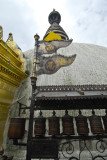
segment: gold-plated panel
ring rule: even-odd
[[[2,55],[8,59],[10,63],[16,64],[14,65],[18,67],[23,71],[24,71],[24,63],[23,65],[24,61],[24,60],[21,56],[21,50],[16,47],[16,42],[12,41],[9,41],[5,42],[2,40],[0,40],[0,55]]]
[[[9,106],[12,102],[14,97],[15,89],[16,91],[16,86],[11,83],[8,82],[0,78],[0,144],[2,144],[3,140],[3,136],[5,125],[8,115],[9,110],[10,108]]]
[[[15,55],[13,55],[10,51],[9,53],[9,49],[7,52],[5,45],[4,47],[0,42],[0,54],[4,56],[5,57],[7,57],[9,61],[13,63],[17,66],[19,67],[21,64],[21,60],[20,62],[19,58],[16,58]]]
[[[5,78],[6,77],[12,80],[13,81],[14,80],[17,82],[15,83],[19,83],[19,84],[15,84],[15,85],[19,85],[20,84],[21,80],[24,80],[22,79],[27,78],[27,75],[19,68],[12,63],[9,64],[9,63],[8,59],[7,59],[1,55],[0,56],[0,75],[1,73],[3,77],[3,73]],[[24,66],[24,63],[23,64]]]
[[[16,42],[12,41],[8,41],[6,42],[9,47],[14,50],[15,48],[16,50]]]
[[[5,106],[5,107],[0,105],[0,146],[2,146],[3,142],[3,138],[5,126],[6,121],[8,116],[9,108]]]
[[[7,49],[8,51],[8,52],[15,56],[17,58],[18,58],[18,54],[7,45],[6,42],[4,42],[1,38],[0,40],[0,51],[2,47],[3,49],[4,47],[4,55],[7,55]]]

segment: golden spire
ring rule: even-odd
[[[49,15],[48,20],[51,25],[47,31],[43,39],[46,41],[59,40],[68,40],[69,39],[67,35],[63,29],[59,24],[61,21],[61,16],[59,12],[55,11],[55,9],[53,9],[53,10]]]
[[[9,33],[7,41],[13,41],[13,37],[12,33]]]
[[[22,52],[21,50],[17,44],[13,39],[13,34],[11,33],[9,33],[8,38],[6,42],[9,47],[17,53],[18,57],[21,62],[21,64],[20,68],[24,71],[24,60],[21,56]]]
[[[16,49],[16,42],[13,41],[13,37],[12,33],[9,33],[7,41],[6,41],[8,46],[12,49],[14,49],[12,50]]]

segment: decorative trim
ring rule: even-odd
[[[49,91],[54,92],[60,92],[64,91],[62,92],[67,91],[107,91],[107,85],[72,85],[70,86],[37,86],[37,90],[40,92],[51,92]]]
[[[1,72],[6,74],[16,80],[21,81],[22,79],[18,76],[9,70],[7,74],[7,69],[4,67],[0,65],[0,70]]]

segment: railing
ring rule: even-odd
[[[97,141],[97,137],[92,137],[94,138],[90,139],[91,140],[94,142],[95,142],[95,144],[93,143],[96,149],[97,150],[92,151],[89,146],[89,144],[88,146],[89,140],[88,141],[84,138],[84,140],[79,138],[80,139],[75,139],[71,140],[61,143],[60,142],[59,149],[59,160],[60,158],[62,159],[77,160],[81,160],[84,158],[82,157],[87,157],[87,159],[89,158],[91,160],[107,160],[107,140],[105,140],[102,138],[98,140]],[[76,156],[75,153],[75,144],[73,143],[77,142],[81,143],[82,141],[82,147],[80,147],[80,150]],[[88,156],[87,154],[88,151]]]
[[[58,158],[56,159],[60,159],[77,160],[83,160],[83,157],[87,157],[87,159],[89,158],[91,160],[107,160],[107,135],[106,133],[97,135],[77,135],[63,135],[63,133],[56,136],[51,136],[47,135],[43,136],[32,136],[31,140],[30,141],[31,143],[35,143],[36,145],[36,140],[40,140],[40,144],[43,148],[42,143],[43,140],[51,141],[55,140],[56,143],[58,147]],[[22,112],[27,109],[29,109],[31,108],[27,106],[19,102],[18,101],[19,105],[19,118],[22,110]],[[18,142],[18,139],[14,139],[13,142],[14,145],[26,146],[28,145],[26,141],[25,143]],[[89,144],[91,141],[94,146],[94,151],[90,146],[89,148]],[[41,147],[40,151],[41,149],[41,153],[42,152],[42,148]],[[76,152],[77,150],[78,147],[78,153]],[[30,145],[32,149],[33,149],[31,145]],[[87,152],[88,153],[88,157],[87,156]],[[36,110],[35,107],[34,110]],[[35,150],[36,152],[36,147]],[[81,144],[82,142],[82,146]],[[77,147],[76,145],[77,143]]]

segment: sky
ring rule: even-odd
[[[60,25],[65,31],[69,37],[73,39],[73,42],[94,44],[107,47],[107,0],[0,0],[0,25],[2,25],[3,29],[3,40],[6,41],[10,32],[13,33],[13,37],[15,42],[19,45],[23,52],[27,50],[35,48],[34,47],[34,36],[36,33],[40,36],[40,40],[42,40],[46,32],[50,25],[48,21],[48,16],[53,9],[57,10],[61,15],[61,21]]]

